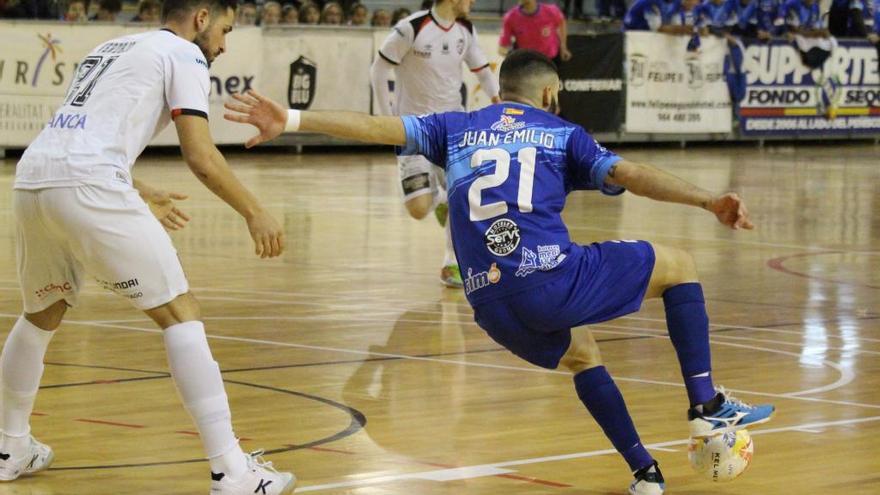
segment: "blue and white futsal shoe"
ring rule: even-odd
[[[718,387],[716,396],[709,401],[691,408],[688,411],[690,434],[692,438],[701,438],[710,437],[742,429],[769,421],[775,410],[775,406],[767,404],[754,406],[745,403],[731,396],[723,387]]]
[[[628,491],[629,495],[662,495],[665,490],[665,482],[662,474],[656,461],[654,463],[639,470],[634,473],[635,480],[631,484]]]

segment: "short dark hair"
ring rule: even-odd
[[[164,0],[162,7],[162,13],[161,18],[164,23],[170,18],[196,10],[200,8],[207,8],[213,11],[224,11],[230,8],[236,11],[238,4],[238,0]]]
[[[542,53],[532,50],[518,49],[509,53],[502,63],[499,72],[499,81],[502,93],[521,93],[530,78],[551,73],[558,76],[558,71],[554,62]]]
[[[118,13],[122,10],[122,5],[121,0],[100,0],[99,4],[99,8],[112,13]]]

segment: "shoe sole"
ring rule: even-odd
[[[771,420],[775,414],[775,410],[770,415],[763,419],[746,424],[735,425],[712,431],[708,433],[699,435],[691,435],[692,438],[699,439],[709,438],[744,429],[765,423]]]

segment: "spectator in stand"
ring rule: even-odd
[[[157,23],[160,21],[161,5],[157,0],[141,0],[138,6],[138,14],[130,20],[132,22]]]
[[[401,20],[411,15],[413,13],[409,9],[402,7],[395,10],[392,16],[391,25],[395,25]]]
[[[828,28],[831,35],[839,37],[857,37],[864,38],[873,31],[873,9],[872,0],[832,0],[828,14]]]
[[[65,21],[70,22],[87,22],[88,20],[87,14],[88,6],[85,0],[70,0],[67,5],[67,9],[64,18]]]
[[[65,8],[65,4],[59,0],[6,0],[5,7],[0,7],[0,17],[8,18],[31,19],[40,19],[57,20],[61,18]],[[0,4],[4,1],[0,0]]]
[[[269,0],[263,4],[262,10],[261,12],[259,26],[269,26],[278,25],[281,20],[281,7],[280,3],[274,0]]]
[[[315,4],[311,3],[306,3],[300,10],[300,24],[312,25],[316,25],[320,23],[321,13],[319,9]]]
[[[673,3],[672,8],[668,10],[664,21],[658,31],[663,33],[670,34],[693,36],[697,34],[708,34],[708,29],[698,26],[697,11],[699,0],[681,0]],[[697,47],[699,42],[697,41]]]
[[[629,31],[639,30],[642,31],[659,31],[666,18],[665,12],[671,8],[671,2],[664,0],[635,0],[630,7],[624,17],[623,24],[624,30]]]
[[[376,9],[373,13],[370,23],[371,26],[376,27],[391,27],[391,15],[387,10],[383,9]]]
[[[248,2],[241,3],[237,11],[237,15],[236,24],[240,26],[254,26],[257,22],[257,7],[254,2],[246,1]]]
[[[805,38],[828,38],[831,36],[823,19],[820,13],[818,0],[786,0],[782,5],[780,11],[780,16],[784,25],[784,33],[791,39],[799,35]]]
[[[367,7],[360,3],[354,3],[349,11],[349,19],[348,24],[352,26],[366,26],[369,18],[369,13]]]
[[[336,2],[327,2],[322,10],[320,22],[323,25],[342,25],[344,17],[342,7]]]
[[[115,22],[119,13],[122,8],[121,0],[100,0],[99,4],[99,8],[96,14],[89,19],[93,21]]]
[[[285,4],[282,9],[282,16],[281,23],[287,25],[294,25],[299,23],[299,11],[296,5],[292,4]]]
[[[512,8],[505,14],[502,24],[502,33],[499,40],[499,53],[505,56],[513,47],[515,42],[516,49],[527,49],[537,51],[554,60],[558,68],[560,62],[571,60],[571,54],[567,46],[567,24],[563,14],[556,5],[547,3],[540,3],[536,0],[520,0],[519,5]]]

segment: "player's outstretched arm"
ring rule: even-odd
[[[187,195],[181,193],[165,191],[160,189],[155,188],[138,179],[134,179],[133,185],[141,197],[148,206],[154,215],[167,230],[178,230],[185,227],[190,218],[187,214],[176,207],[175,200],[183,200],[187,199]]]
[[[255,244],[255,253],[262,258],[279,256],[282,252],[284,247],[282,230],[279,223],[264,209],[256,198],[237,178],[232,172],[223,156],[212,142],[207,120],[198,116],[180,115],[174,118],[184,159],[194,174],[204,185],[245,218],[251,236]]]
[[[700,207],[713,213],[721,223],[734,229],[753,229],[755,225],[750,221],[748,211],[743,201],[734,192],[717,196],[682,179],[650,165],[621,160],[614,165],[606,178],[606,182],[624,187],[634,194],[660,201],[671,202]]]
[[[358,112],[308,111],[287,110],[272,100],[250,89],[246,94],[233,94],[234,101],[226,102],[225,107],[231,112],[225,113],[224,118],[230,121],[254,125],[260,132],[245,144],[248,148],[269,140],[273,139],[285,131],[313,132],[370,143],[381,144],[404,145],[406,141],[404,126],[400,117],[384,116],[372,116]]]

